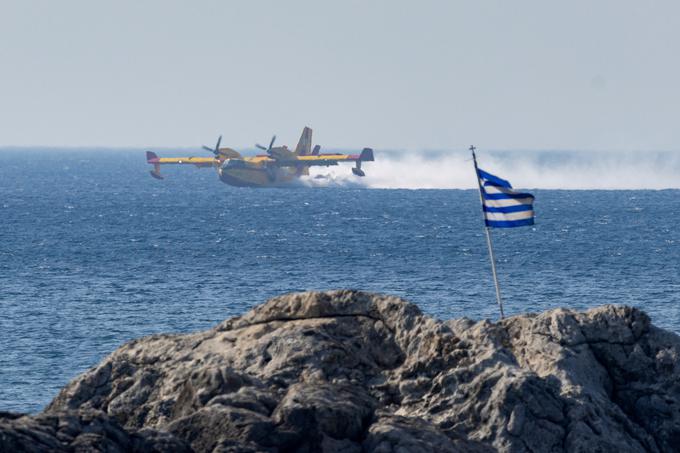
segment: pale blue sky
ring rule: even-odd
[[[210,145],[221,132],[225,145],[244,148],[278,134],[281,143],[294,144],[305,124],[315,129],[315,142],[331,148],[372,146],[378,149],[456,149],[474,143],[483,148],[528,149],[680,150],[680,3],[675,1],[340,1],[241,1],[1,1],[0,6],[0,146],[19,145],[142,147]]]

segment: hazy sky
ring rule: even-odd
[[[315,142],[330,147],[394,149],[461,148],[473,142],[482,148],[531,149],[680,150],[680,2],[674,1],[337,1],[40,1],[0,0],[0,146],[19,145],[140,147],[210,145],[221,132],[226,146],[247,147],[276,133],[282,143],[294,145],[304,124],[315,128]]]

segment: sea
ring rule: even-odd
[[[402,296],[436,318],[499,319],[478,195],[467,154],[376,152],[376,162],[364,166],[368,176],[360,182],[342,165],[286,189],[235,188],[220,183],[212,169],[164,168],[165,181],[150,178],[142,149],[0,149],[0,411],[39,412],[65,384],[130,339],[162,332],[181,333],[207,329],[281,293],[349,288]],[[535,153],[518,163],[519,152],[479,152],[480,166],[535,194],[536,224],[532,227],[491,231],[506,316],[563,307],[579,310],[606,304],[627,304],[646,310],[655,324],[680,334],[680,160],[676,154],[587,156],[565,152]]]

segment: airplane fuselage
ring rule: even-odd
[[[294,180],[300,176],[300,172],[293,168],[283,168],[267,165],[267,161],[263,161],[255,163],[239,159],[229,159],[222,163],[218,170],[219,177],[221,181],[232,186],[243,187],[279,187],[290,184]]]

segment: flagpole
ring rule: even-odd
[[[501,319],[504,319],[504,313],[500,290],[495,263],[495,257],[493,251],[490,229],[486,224],[486,217],[484,213],[484,209],[483,190],[479,176],[475,152],[475,148],[472,144],[469,149],[471,151],[473,159],[475,171],[475,176],[477,180],[478,184],[481,205],[487,244],[491,263],[492,273],[494,281],[497,301],[500,311],[500,315]]]

